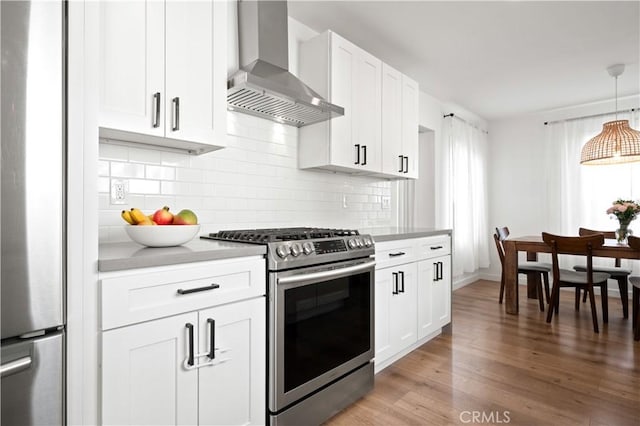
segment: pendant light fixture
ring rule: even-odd
[[[617,100],[617,77],[622,74],[625,68],[624,64],[617,64],[607,68],[608,74],[615,78],[615,98],[616,120],[604,123],[601,133],[589,140],[582,148],[581,159],[580,163],[586,165],[599,165],[623,163],[640,161],[640,132],[630,128],[628,120],[617,120],[617,113],[618,109]]]

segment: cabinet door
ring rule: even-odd
[[[405,177],[414,178],[418,178],[419,163],[418,158],[418,140],[419,136],[418,132],[419,118],[419,87],[417,83],[406,76],[402,75],[402,150],[407,162]]]
[[[381,130],[382,98],[381,94],[382,76],[382,65],[381,61],[363,50],[359,50],[357,69],[355,103],[354,107],[355,119],[355,125],[354,132],[356,136],[354,143],[363,146],[360,161],[361,169],[377,172],[381,171]]]
[[[265,369],[266,348],[265,343],[266,329],[265,298],[259,298],[200,311],[199,315],[200,325],[200,353],[209,353],[213,339],[215,350],[214,365],[199,368],[199,424],[214,425],[230,425],[263,424],[265,420],[265,390],[266,386]],[[203,357],[198,362],[210,361],[208,357]],[[214,336],[210,334],[213,326]]]
[[[451,322],[451,256],[443,256],[431,260],[432,263],[437,264],[440,270],[434,282],[433,289],[433,298],[434,320],[436,327],[441,327]]]
[[[391,306],[391,313],[390,317],[392,333],[397,338],[397,351],[404,349],[417,340],[417,267],[416,263],[408,263],[400,266],[396,268],[398,284],[398,295],[392,295],[393,302]]]
[[[164,3],[156,1],[102,1],[100,5],[100,63],[101,79],[99,109],[99,126],[158,136],[164,136],[164,106],[162,102],[164,95]],[[160,96],[159,109],[159,116],[156,117],[156,103]]]
[[[194,339],[197,339],[197,313],[190,313],[166,318],[104,332],[102,338],[102,424],[154,425],[165,424],[196,424],[198,420],[198,383],[197,370],[187,370],[182,366],[188,355],[188,330],[185,324],[192,324],[194,328]]]
[[[416,333],[416,284],[417,280],[416,273],[417,269],[415,263],[381,269],[376,271],[375,322],[375,362],[380,363],[413,343],[417,340]]]
[[[417,306],[418,326],[418,339],[422,339],[431,333],[436,330],[433,317],[433,289],[436,269],[433,261],[429,259],[418,262]]]
[[[334,165],[351,168],[358,167],[356,164],[359,154],[355,146],[354,121],[359,113],[356,109],[355,88],[358,68],[357,64],[359,48],[334,33],[331,33],[330,46],[330,54],[331,58],[330,69],[331,102],[344,108],[344,116],[333,118],[330,123],[330,132],[331,154],[330,163]]]
[[[220,66],[218,62],[225,62],[226,55],[214,56],[215,48],[214,42],[215,38],[225,34],[217,28],[219,21],[219,12],[214,9],[214,1],[184,1],[168,0],[166,4],[166,96],[164,101],[166,113],[165,130],[166,137],[213,144],[217,135],[217,125],[225,125],[215,121],[214,103],[220,99],[227,100],[224,94],[214,99],[214,84],[221,83],[214,78],[214,66]],[[221,82],[226,84],[226,78]]]
[[[402,146],[402,77],[402,73],[383,63],[382,75],[382,172],[387,174],[401,176],[404,168]]]
[[[392,274],[392,268],[376,269],[375,278],[375,363],[379,364],[394,354],[393,345],[393,338],[391,332],[391,305],[393,293],[395,292],[395,283]]]

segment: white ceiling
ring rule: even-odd
[[[606,100],[614,98],[614,79],[605,71],[608,66],[624,62],[626,70],[618,80],[618,97],[640,94],[640,1],[528,1],[466,1],[311,1],[289,0],[288,7],[290,16],[319,32],[331,29],[419,82],[421,90],[443,101],[457,104],[489,120],[527,113]]]

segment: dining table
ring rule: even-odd
[[[508,314],[518,315],[519,311],[518,270],[518,252],[526,252],[527,261],[538,261],[538,253],[551,253],[551,247],[544,242],[541,235],[509,237],[503,241],[503,245],[505,254],[504,265],[505,291],[505,309]],[[614,239],[605,239],[604,245],[592,251],[594,257],[629,259],[640,259],[640,250],[635,250],[624,243],[620,243]],[[536,298],[537,284],[536,280],[540,280],[540,274],[530,274],[527,280],[529,298]],[[628,289],[620,289],[623,307],[628,307]]]

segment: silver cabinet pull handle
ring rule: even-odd
[[[444,247],[442,246],[431,246],[430,249],[432,250],[436,250],[441,249]]]
[[[356,152],[356,162],[355,160],[354,164],[360,164],[360,144],[355,144]]]
[[[399,168],[398,172],[403,172],[404,170],[404,156],[400,155],[399,154],[400,164],[400,170]]]
[[[404,156],[403,158],[404,168],[404,173],[408,173],[408,156]]]
[[[161,96],[160,92],[156,92],[153,96],[154,107],[153,105],[154,110],[153,125],[152,123],[153,128],[158,128],[160,125],[160,110]]]
[[[4,378],[4,377],[12,375],[24,370],[30,369],[32,362],[32,357],[28,356],[3,364],[0,368],[0,377]]]
[[[172,99],[173,113],[173,120],[172,131],[177,131],[179,130],[180,122],[180,110],[179,97],[176,97]]]

